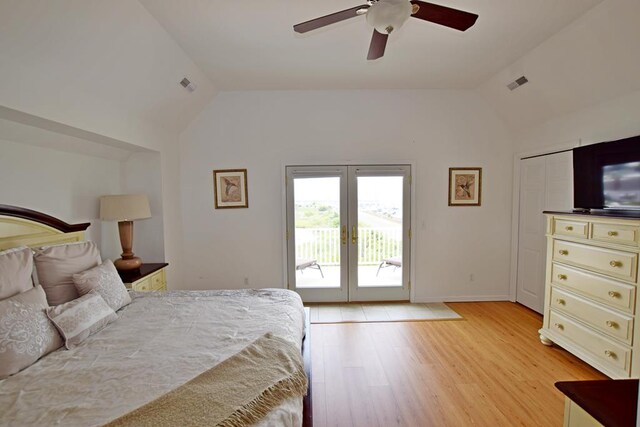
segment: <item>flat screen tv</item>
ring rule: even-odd
[[[640,136],[621,140],[584,146],[573,149],[574,201],[574,207],[578,209],[640,210]]]

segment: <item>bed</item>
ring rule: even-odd
[[[268,332],[293,343],[301,349],[306,373],[310,376],[309,336],[308,320],[298,294],[282,289],[253,290],[173,291],[162,293],[130,293],[132,302],[116,312],[118,319],[70,350],[63,347],[43,357],[27,368],[0,381],[0,425],[103,425],[160,397],[240,351],[258,337]],[[88,224],[70,224],[38,212],[0,204],[0,251],[22,245],[33,247],[82,241]],[[311,389],[309,384],[306,397],[284,399],[255,425],[261,426],[312,426]]]

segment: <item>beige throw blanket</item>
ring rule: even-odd
[[[181,386],[151,402],[107,424],[108,427],[123,426],[151,426],[155,427],[170,426],[212,426],[235,427],[247,426],[257,422],[285,399],[305,395],[307,388],[307,378],[305,374],[300,349],[290,342],[268,333],[259,338],[239,352]]]

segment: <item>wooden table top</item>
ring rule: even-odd
[[[132,283],[169,265],[166,263],[143,263],[139,269],[123,272],[118,272],[121,278],[124,283]]]
[[[574,402],[602,424],[608,427],[636,427],[639,379],[624,379],[622,380],[603,380],[556,382],[555,386]]]

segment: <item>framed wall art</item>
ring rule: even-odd
[[[214,190],[214,204],[216,209],[235,208],[248,208],[247,172],[247,169],[226,169],[224,170],[213,170]]]
[[[472,167],[474,168],[464,167],[457,168],[453,167],[449,169],[449,191],[448,202],[449,206],[481,206],[482,168]]]

